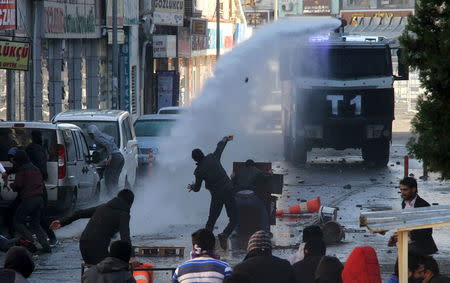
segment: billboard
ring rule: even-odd
[[[12,30],[16,28],[16,5],[15,0],[0,0],[0,30]]]
[[[330,15],[331,11],[331,1],[329,0],[304,0],[303,5],[303,14],[310,15]]]
[[[154,11],[153,16],[154,24],[159,25],[183,26],[184,14],[184,0],[154,0]]]
[[[0,41],[0,69],[4,69],[17,70],[27,71],[29,66],[29,61],[31,50],[30,43],[26,42],[4,41]]]

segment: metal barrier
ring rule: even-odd
[[[176,268],[130,268],[129,270],[131,274],[134,271],[170,271],[172,272],[172,276],[175,272]],[[84,273],[86,268],[89,268],[96,265],[84,264],[85,263],[81,264],[81,275],[82,277]]]

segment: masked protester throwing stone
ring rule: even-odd
[[[233,231],[237,224],[237,210],[232,189],[233,189],[232,182],[221,164],[220,159],[227,142],[232,140],[233,136],[224,137],[218,144],[215,151],[205,156],[200,149],[194,149],[192,152],[192,159],[196,162],[197,166],[194,172],[195,178],[195,183],[188,186],[188,189],[197,192],[200,190],[203,181],[205,181],[205,187],[211,192],[211,199],[209,215],[205,228],[213,233],[214,226],[221,212],[224,205],[230,221],[221,234],[218,235],[219,243],[223,249],[227,249],[227,240]]]

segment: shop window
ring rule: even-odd
[[[344,0],[343,3],[343,9],[359,9],[370,8],[370,0]]]
[[[388,9],[409,8],[414,8],[415,1],[413,0],[381,0],[381,7],[379,8]]]

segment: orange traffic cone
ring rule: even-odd
[[[133,276],[136,282],[139,283],[153,283],[153,270],[145,270],[148,269],[152,269],[154,265],[150,264],[142,264],[134,268],[135,270],[132,271]]]
[[[294,214],[311,213],[318,212],[320,208],[321,204],[320,197],[317,197],[317,199],[289,207],[288,213],[283,210],[278,210],[276,211],[276,215],[278,216],[286,214]]]

